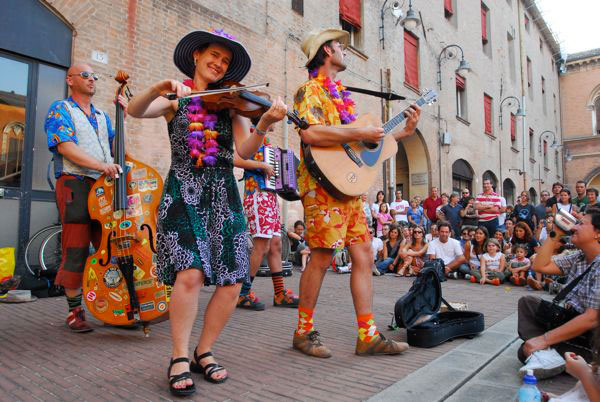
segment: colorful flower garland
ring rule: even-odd
[[[189,133],[186,139],[190,150],[189,154],[194,162],[196,167],[215,166],[217,162],[218,144],[216,140],[218,133],[215,128],[218,119],[217,115],[210,113],[202,107],[202,102],[201,97],[193,97],[187,107],[188,111],[187,115],[189,122]],[[185,80],[183,84],[193,89],[195,88],[194,84],[192,80]]]
[[[333,82],[330,78],[323,75],[319,75],[317,68],[309,72],[311,78],[317,81],[330,96],[338,112],[342,124],[348,124],[352,122],[356,119],[356,115],[354,113],[355,102],[350,98],[351,93],[343,86],[340,80]]]

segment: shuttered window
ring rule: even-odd
[[[513,143],[516,139],[516,115],[512,113],[510,115],[511,123],[510,130],[511,140]]]
[[[492,98],[484,93],[484,113],[485,127],[484,129],[486,134],[492,135]]]
[[[453,15],[453,13],[452,0],[444,0],[444,12],[446,17],[449,17]]]
[[[404,48],[405,70],[405,83],[411,87],[417,89],[419,88],[419,66],[418,49],[419,45],[418,38],[409,32],[404,30]]]
[[[339,0],[339,7],[340,19],[348,23],[357,29],[361,29],[361,0]]]
[[[456,86],[458,90],[464,90],[465,88],[465,81],[464,77],[463,77],[458,74],[456,74]]]
[[[530,58],[528,56],[527,58],[527,73],[528,87],[531,87],[532,85],[532,63]]]
[[[487,23],[487,13],[488,11],[486,7],[482,4],[481,5],[481,14],[482,34],[482,41],[484,44],[488,42]]]
[[[526,13],[524,16],[524,23],[526,30],[529,30],[529,19]]]

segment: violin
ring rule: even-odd
[[[149,333],[148,323],[157,321],[167,313],[171,288],[158,281],[156,273],[156,255],[155,242],[157,211],[162,196],[163,180],[157,171],[148,165],[132,158],[125,151],[124,109],[117,100],[120,94],[130,99],[131,94],[127,85],[128,75],[120,70],[115,78],[120,84],[117,93],[114,147],[115,151],[115,163],[122,167],[123,173],[114,179],[105,175],[101,176],[92,187],[88,199],[88,206],[90,217],[99,224],[102,230],[100,246],[86,261],[83,276],[83,293],[87,308],[93,316],[105,323],[113,325],[131,325],[141,322],[146,337]]]
[[[211,111],[219,111],[225,109],[233,109],[240,115],[252,119],[260,118],[272,105],[270,97],[267,93],[250,89],[265,87],[269,85],[269,83],[247,86],[234,82],[224,82],[222,88],[203,91],[194,91],[187,97],[202,97],[204,106]],[[296,112],[287,111],[288,121],[293,122],[299,129],[306,129],[310,126],[304,119],[300,119]],[[172,92],[162,95],[171,101],[177,99],[177,95]]]

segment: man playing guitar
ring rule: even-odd
[[[300,300],[298,310],[298,326],[293,338],[293,347],[308,355],[325,358],[331,356],[330,350],[320,341],[318,332],[314,329],[313,316],[323,278],[331,261],[333,251],[346,245],[349,249],[352,261],[351,290],[358,323],[358,337],[355,350],[358,355],[398,354],[408,349],[408,344],[385,339],[377,330],[372,312],[372,281],[371,274],[372,256],[368,228],[361,201],[358,197],[340,201],[326,191],[308,172],[302,156],[298,172],[298,183],[307,226],[306,239],[312,252],[310,261],[300,280]],[[311,78],[298,89],[294,99],[294,106],[300,117],[305,119],[310,125],[308,129],[300,130],[301,141],[306,144],[326,147],[355,141],[378,142],[384,138],[384,131],[382,127],[340,128],[334,126],[350,123],[355,119],[352,100],[339,82],[334,82],[336,75],[346,69],[344,48],[349,38],[348,32],[335,28],[309,34],[302,44],[302,50],[308,58],[306,65]],[[414,106],[406,112],[407,120],[405,128],[393,134],[396,140],[414,133],[420,114],[420,107]]]

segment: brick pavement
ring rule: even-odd
[[[213,351],[220,363],[227,367],[231,378],[224,384],[213,385],[196,376],[197,389],[195,400],[364,400],[467,340],[461,339],[430,349],[412,348],[402,356],[360,357],[354,355],[356,328],[349,286],[349,275],[327,274],[315,316],[316,327],[333,353],[332,359],[313,359],[291,349],[291,338],[296,322],[296,310],[272,308],[271,303],[272,291],[271,278],[257,278],[254,288],[263,301],[267,301],[267,309],[262,312],[236,310]],[[31,303],[14,305],[0,304],[0,389],[4,400],[65,400],[111,401],[116,400],[167,400],[171,398],[167,390],[166,372],[170,349],[168,322],[155,325],[149,338],[144,338],[141,332],[104,327],[96,321],[96,331],[86,334],[71,334],[64,324],[66,304],[63,298],[50,298]],[[484,313],[486,328],[515,312],[518,298],[527,292],[523,288],[482,286],[460,281],[448,281],[443,284],[444,297],[450,301],[467,301],[470,308]],[[387,276],[374,278],[374,312],[380,329],[387,337],[405,341],[405,330],[392,332],[387,330],[395,300],[410,287],[411,279]],[[213,290],[206,288],[201,292],[200,311],[204,308]],[[293,290],[298,288],[299,273],[285,279]],[[201,313],[194,327],[193,337],[198,336],[202,322]],[[570,381],[562,379],[551,390],[562,390]]]

